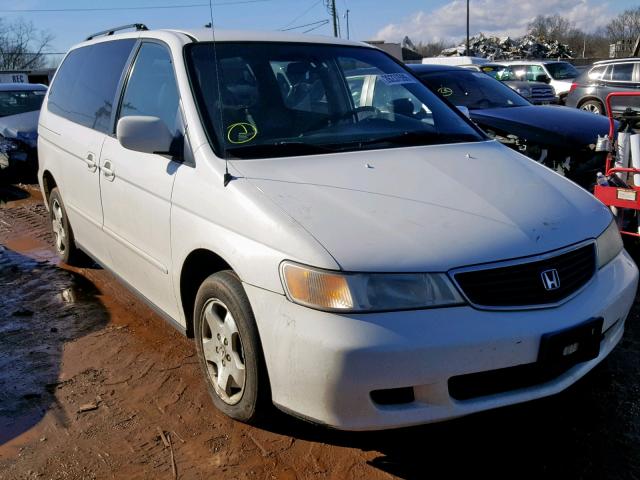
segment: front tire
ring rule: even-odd
[[[57,186],[51,190],[49,198],[49,207],[50,219],[54,236],[54,244],[57,253],[61,260],[70,265],[78,263],[80,252],[76,246],[73,233],[68,218],[66,210]]]
[[[216,407],[231,418],[247,423],[255,423],[269,406],[270,398],[269,383],[256,324],[249,301],[238,277],[231,271],[227,270],[209,276],[202,284],[197,293],[194,311],[194,329],[197,352],[209,392]]]

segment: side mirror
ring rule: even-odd
[[[536,76],[536,82],[540,82],[548,84],[551,82],[551,78],[547,75],[545,74],[541,74]]]
[[[166,154],[170,153],[174,137],[169,130],[165,123],[160,118],[151,116],[128,116],[120,119],[117,124],[116,135],[119,142],[124,148],[135,151],[146,153]]]
[[[456,106],[456,108],[468,118],[471,118],[470,115],[469,109],[465,106]]]

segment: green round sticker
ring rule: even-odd
[[[451,88],[447,87],[441,87],[437,90],[442,96],[446,97],[450,96],[453,94],[453,90]]]
[[[231,143],[236,144],[240,144],[247,143],[251,141],[257,136],[258,132],[257,127],[249,123],[241,122],[230,125],[227,129],[227,140]]]

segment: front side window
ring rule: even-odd
[[[347,77],[347,83],[351,93],[354,106],[358,107],[366,105],[366,101],[365,86],[367,81],[369,77],[365,75],[359,75]]]
[[[74,122],[104,133],[109,133],[116,90],[131,51],[135,43],[135,39],[126,39],[104,42],[76,49],[69,53],[60,67],[56,75],[49,94],[47,108],[53,113]]]
[[[27,91],[0,91],[0,117],[2,117],[40,110],[42,104],[47,90],[29,90]]]
[[[518,66],[514,66],[513,70],[515,74],[515,78],[518,80],[527,81],[538,81],[539,77],[548,75],[541,65],[520,65]]]
[[[437,144],[485,140],[483,134],[423,85],[413,76],[384,53],[369,48],[319,45],[278,43],[276,49],[272,43],[248,42],[228,42],[216,44],[202,42],[188,45],[185,50],[189,75],[203,121],[217,152],[231,158],[262,158],[416,145]],[[365,85],[375,85],[373,93],[364,92]]]
[[[610,67],[612,67],[611,77],[611,81],[621,81],[628,82],[632,81],[634,67],[634,63],[622,63],[620,64],[614,64]]]
[[[137,55],[134,66],[127,84],[120,109],[120,118],[128,116],[151,116],[161,118],[172,133],[176,131],[179,97],[170,52],[162,45],[155,43],[143,43]]]
[[[566,80],[575,78],[580,74],[574,66],[567,62],[552,62],[546,64],[546,68],[553,79],[558,80]]]

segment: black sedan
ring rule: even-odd
[[[457,67],[434,65],[408,65],[421,81],[455,106],[468,108],[471,119],[491,137],[564,175],[586,188],[595,183],[596,173],[604,168],[605,154],[594,151],[598,135],[608,134],[609,124],[607,119],[580,110],[557,106],[535,106],[507,86],[485,74]]]

